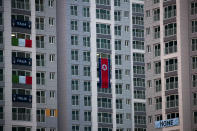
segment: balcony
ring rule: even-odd
[[[12,19],[12,27],[16,27],[28,29],[31,29],[31,21],[25,21]]]
[[[17,38],[12,38],[12,46],[26,47],[31,48],[32,46],[32,40],[23,39]]]
[[[174,108],[178,107],[178,100],[173,100],[171,101],[167,101],[166,106],[166,108]]]
[[[21,76],[13,75],[12,78],[12,83],[15,84],[21,84],[32,85],[32,77],[30,76]]]
[[[111,110],[112,106],[111,103],[107,102],[98,101],[98,108],[110,108]]]
[[[178,87],[178,82],[175,82],[171,83],[166,83],[166,90],[177,89]]]
[[[112,119],[110,117],[98,116],[98,122],[101,123],[112,123]]]
[[[23,95],[17,94],[13,94],[12,97],[12,101],[15,102],[21,102],[28,103],[32,103],[32,95]]]
[[[31,66],[32,66],[32,59],[30,58],[24,58],[16,57],[12,57],[12,64],[17,65]]]

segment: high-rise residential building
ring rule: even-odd
[[[145,55],[146,71],[146,88],[147,104],[146,108],[147,114],[147,131],[197,131],[197,105],[196,101],[197,99],[196,95],[197,93],[196,86],[197,76],[196,78],[197,66],[197,55],[197,38],[197,30],[196,26],[197,22],[197,1],[193,0],[145,0],[145,47],[146,51]]]
[[[57,25],[58,71],[58,130],[61,131],[141,131],[146,131],[145,92],[145,83],[144,44],[144,0],[57,0]],[[99,58],[103,58],[110,59],[111,88],[101,88],[99,85]]]
[[[56,0],[0,0],[0,131],[57,131],[57,63],[56,46],[57,48],[56,39]]]

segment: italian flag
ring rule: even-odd
[[[28,76],[21,76],[13,75],[12,80],[13,83],[18,84],[24,84],[31,85],[32,83],[32,77]]]
[[[20,39],[16,38],[12,38],[12,45],[15,46],[26,47],[30,47],[28,48],[32,47],[32,40],[22,39],[18,38]]]

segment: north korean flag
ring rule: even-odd
[[[103,58],[99,58],[99,77],[100,83],[99,83],[101,88],[110,88],[110,59]]]

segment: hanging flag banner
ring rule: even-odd
[[[155,121],[155,128],[162,128],[175,126],[179,125],[179,118],[175,118],[173,119],[163,120],[159,121]]]
[[[100,83],[99,83],[101,88],[110,88],[111,84],[110,86],[110,59],[103,58],[99,58],[99,77]]]

